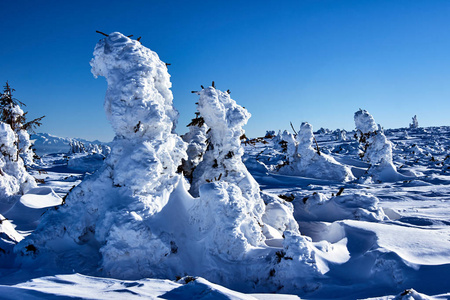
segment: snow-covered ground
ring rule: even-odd
[[[325,299],[338,298],[351,299],[387,296],[382,299],[393,299],[396,294],[400,300],[415,294],[414,299],[427,299],[425,295],[432,295],[439,299],[449,299],[450,251],[450,161],[448,157],[450,146],[450,127],[439,128],[399,129],[385,130],[385,134],[393,144],[393,160],[396,167],[405,178],[392,182],[374,182],[369,178],[364,178],[364,174],[369,165],[361,161],[356,154],[354,137],[347,141],[337,140],[332,133],[316,134],[320,150],[351,169],[358,181],[346,182],[280,175],[269,171],[271,165],[277,165],[284,154],[278,146],[277,137],[246,143],[244,160],[250,172],[259,183],[264,194],[282,195],[293,204],[295,217],[302,234],[311,238],[321,257],[315,257],[325,271],[316,291],[299,290],[298,295],[303,299]],[[252,292],[244,289],[240,293],[214,284],[200,277],[192,281],[184,279],[178,281],[174,278],[161,279],[121,280],[77,274],[61,274],[38,268],[33,272],[13,268],[6,262],[2,262],[0,299],[31,299],[75,297],[95,299],[144,297],[168,299],[200,298],[205,299],[297,299],[298,296],[285,296],[269,294],[257,294],[258,287]],[[68,168],[70,160],[80,161],[80,157],[90,156],[86,154],[52,154],[44,155],[39,165],[30,172],[33,176],[44,181],[12,207],[2,207],[0,213],[7,219],[1,223],[2,244],[13,243],[28,235],[36,226],[42,213],[61,204],[62,199],[71,188],[81,182],[86,173]],[[377,216],[377,208],[381,207],[386,217]],[[419,293],[410,290],[405,297],[400,294],[411,287]],[[345,188],[340,196],[334,197],[340,188]],[[274,239],[267,243],[277,243]],[[3,253],[2,259],[9,257]]]
[[[32,163],[28,135],[12,130],[14,123],[1,123],[0,186],[3,195],[0,199],[0,297],[6,299],[78,298],[107,299],[113,298],[210,299],[361,299],[377,297],[385,299],[449,299],[450,251],[450,127],[420,128],[416,116],[409,128],[384,130],[367,111],[361,109],[355,113],[356,132],[321,130],[313,134],[312,124],[302,123],[298,133],[268,131],[265,138],[247,139],[242,128],[252,115],[226,92],[216,89],[214,83],[198,92],[198,112],[189,133],[181,138],[175,131],[178,113],[172,102],[171,84],[167,66],[158,55],[135,40],[116,32],[97,42],[91,63],[93,76],[104,76],[108,83],[105,101],[105,111],[116,135],[109,145],[75,139],[64,139],[45,134],[32,137],[37,151],[43,158]],[[21,153],[19,136],[23,137],[27,150]]]

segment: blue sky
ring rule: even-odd
[[[15,96],[27,104],[30,118],[45,115],[44,124],[38,131],[66,137],[80,137],[88,139],[111,140],[114,134],[104,114],[103,103],[106,87],[104,78],[93,79],[89,64],[95,44],[101,37],[95,30],[108,33],[115,31],[142,37],[142,44],[157,52],[162,60],[168,63],[173,85],[174,105],[181,112],[177,132],[185,132],[185,126],[194,115],[197,97],[189,92],[214,81],[218,89],[230,89],[232,98],[251,112],[253,116],[245,128],[248,136],[261,136],[267,130],[290,129],[290,120],[298,128],[301,122],[309,121],[317,131],[320,127],[354,129],[353,113],[360,108],[367,109],[384,128],[406,127],[417,113],[420,126],[450,125],[450,1],[380,0],[232,1],[2,1],[0,63],[0,80],[3,85],[7,79],[16,90]]]

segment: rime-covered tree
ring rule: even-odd
[[[6,124],[8,124],[15,134],[15,138],[17,146],[16,160],[20,156],[26,165],[32,165],[33,161],[34,153],[31,147],[32,146],[28,131],[32,131],[37,127],[41,125],[41,121],[45,116],[29,121],[27,121],[27,112],[24,112],[21,108],[27,105],[13,97],[14,88],[13,90],[7,81],[0,99],[1,118],[0,120]]]
[[[417,119],[417,115],[413,115],[415,116],[412,119],[412,123],[410,124],[409,125],[410,128],[414,129],[419,127],[418,121]]]
[[[354,118],[356,130],[355,136],[361,147],[360,158],[371,165],[367,173],[370,176],[376,180],[381,181],[392,181],[397,180],[402,177],[397,171],[393,163],[392,150],[393,147],[391,142],[386,137],[380,125],[376,124],[374,119],[368,111],[360,109],[359,111],[355,112]]]
[[[303,176],[314,178],[343,181],[349,181],[354,179],[350,169],[347,167],[339,163],[332,157],[320,152],[313,133],[312,126],[305,121],[301,126],[294,143],[288,144],[287,157],[287,163],[283,164],[278,170],[280,174]],[[314,143],[316,147],[312,147]]]

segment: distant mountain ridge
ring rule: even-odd
[[[109,144],[97,140],[93,141],[88,141],[84,139],[78,138],[66,138],[60,137],[47,133],[37,133],[31,135],[30,138],[34,146],[36,154],[41,156],[42,155],[53,153],[68,153],[71,149],[70,144],[74,142],[82,142],[87,148],[91,145],[95,145],[104,146]]]

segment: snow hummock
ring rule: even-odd
[[[333,222],[339,220],[352,219],[375,222],[379,221],[388,220],[388,219],[384,212],[379,206],[379,199],[374,196],[369,194],[359,193],[335,196],[330,197],[321,193],[314,193],[312,196],[303,198],[301,201],[295,201],[295,218],[302,221],[318,221]]]
[[[313,178],[343,181],[350,181],[355,179],[349,168],[341,164],[329,155],[325,154],[318,149],[313,149],[314,137],[312,127],[309,123],[303,122],[296,137],[295,144],[291,143],[288,143],[287,150],[287,163],[278,170],[279,174],[301,176]]]

